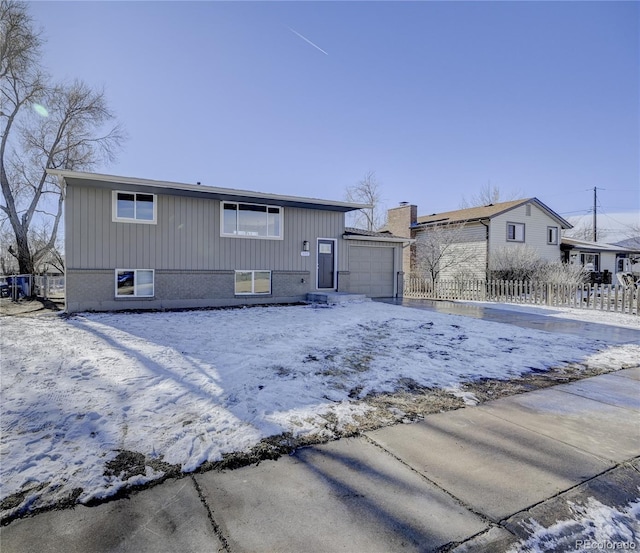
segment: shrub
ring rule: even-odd
[[[491,256],[491,270],[490,275],[492,279],[501,280],[514,280],[548,282],[555,284],[581,284],[588,281],[589,276],[582,266],[563,263],[559,260],[550,262],[542,259],[536,250],[524,244],[519,244],[509,247],[505,247],[498,250]]]

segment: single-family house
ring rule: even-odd
[[[563,253],[563,260],[567,263],[581,265],[592,274],[593,282],[612,283],[617,283],[616,274],[621,273],[629,273],[640,277],[640,247],[611,244],[581,240],[564,236],[561,241],[561,249]]]
[[[345,213],[367,206],[352,203],[118,176],[59,170],[48,170],[59,179],[65,203],[66,308],[68,312],[92,310],[155,309],[298,302],[312,292],[331,291],[366,294],[373,297],[402,295],[402,249],[409,241],[394,236],[345,228]]]
[[[482,206],[421,216],[417,215],[417,206],[405,203],[388,211],[387,229],[394,235],[414,239],[415,243],[405,250],[403,258],[403,271],[408,274],[419,272],[421,247],[430,244],[430,251],[435,251],[438,264],[438,277],[443,280],[459,277],[485,279],[491,268],[492,256],[502,250],[528,245],[543,260],[555,261],[561,259],[560,247],[562,230],[572,228],[571,224],[535,197]]]

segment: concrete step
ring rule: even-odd
[[[372,301],[365,294],[355,294],[343,292],[316,292],[307,294],[307,301],[314,303],[331,304],[339,304],[353,302]]]

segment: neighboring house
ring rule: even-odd
[[[596,279],[607,283],[616,282],[615,277],[617,273],[640,273],[640,247],[630,247],[604,243],[581,240],[567,237],[563,237],[561,241],[561,247],[563,254],[563,262],[582,265],[587,271],[601,275]],[[609,279],[609,274],[613,275],[613,279]]]
[[[617,246],[636,252],[640,251],[640,236],[637,236],[630,238],[614,243],[613,245]]]
[[[358,204],[125,177],[58,170],[48,171],[59,178],[65,201],[66,306],[68,312],[87,310],[153,309],[295,302],[305,300],[309,292],[334,291],[395,296],[402,295],[402,247],[408,241],[387,234],[381,235],[345,228],[345,213],[365,207]]]
[[[542,260],[556,261],[561,259],[560,242],[563,229],[572,228],[572,225],[536,198],[528,198],[418,217],[416,206],[405,203],[388,211],[387,229],[395,235],[415,239],[410,251],[405,251],[403,259],[403,271],[408,274],[417,272],[420,261],[421,250],[426,244],[441,243],[442,257],[440,261],[441,269],[438,276],[441,280],[459,277],[484,279],[491,268],[491,255],[502,249],[525,245],[535,250]]]

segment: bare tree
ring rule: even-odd
[[[416,237],[415,252],[415,265],[419,275],[436,283],[442,274],[448,274],[457,275],[460,271],[464,271],[468,274],[483,277],[485,273],[485,264],[479,256],[479,251],[476,244],[467,239],[466,222],[440,225],[435,225],[427,228]]]
[[[574,225],[573,228],[565,230],[563,233],[564,237],[587,241],[593,241],[593,223],[590,218],[576,217],[568,219],[570,223]],[[604,240],[608,233],[607,231],[599,228],[598,231],[598,238],[600,241]]]
[[[463,197],[459,205],[460,209],[483,206],[522,198],[524,195],[522,191],[518,190],[508,193],[508,194],[501,190],[497,185],[493,184],[490,181],[479,190],[479,192],[468,199]]]
[[[124,139],[124,132],[118,124],[104,129],[115,118],[108,107],[103,90],[98,92],[79,80],[69,84],[52,84],[49,77],[40,65],[42,42],[24,3],[11,0],[0,0],[0,118],[2,122],[2,137],[0,141],[0,182],[4,201],[0,209],[8,221],[15,237],[15,245],[9,245],[8,252],[17,259],[20,273],[34,273],[37,261],[55,247],[62,212],[63,194],[56,180],[47,175],[46,168],[58,168],[76,170],[89,170],[102,161],[111,161]],[[51,222],[40,229],[48,228],[48,236],[36,245],[30,242],[31,228],[43,220]]]
[[[380,185],[376,179],[374,171],[369,171],[358,183],[347,188],[346,193],[346,201],[369,205],[371,207],[353,212],[350,215],[351,219],[350,224],[354,227],[364,229],[371,231],[375,231],[383,227],[386,221],[386,210],[383,204],[383,200]]]

